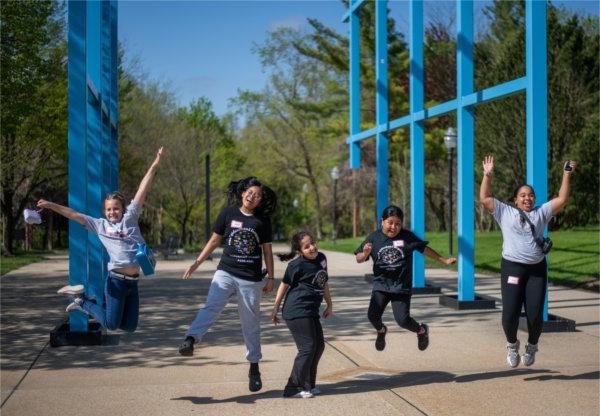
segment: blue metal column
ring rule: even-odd
[[[102,176],[102,131],[101,98],[99,89],[101,81],[101,1],[87,1],[87,52],[86,56],[88,80],[87,93],[88,97],[87,104],[87,191],[88,197],[86,214],[95,217],[103,217]],[[88,232],[88,283],[86,289],[86,294],[94,296],[98,299],[103,299],[103,248],[97,236]]]
[[[415,121],[413,116],[410,123],[411,185],[411,228],[418,237],[425,239],[425,207],[424,200],[425,190],[424,179],[425,175],[424,168],[424,121]],[[410,110],[411,116],[424,109],[424,88],[423,39],[423,0],[412,0],[410,4],[410,72],[409,76],[410,96]],[[425,288],[424,256],[416,251],[413,257],[413,288]]]
[[[471,0],[457,0],[457,11],[458,15],[457,34],[457,97],[459,104],[457,111],[458,145],[458,193],[457,197],[458,207],[458,301],[474,301],[474,295],[474,187],[474,125],[473,108],[463,106],[462,99],[474,91],[473,48],[473,4]]]
[[[349,47],[350,47],[349,83],[350,115],[350,134],[353,135],[360,132],[360,40],[360,22],[359,11],[356,10],[350,13]],[[360,166],[360,142],[354,142],[350,144],[350,159],[349,164],[351,169],[358,169]]]
[[[100,86],[101,108],[101,152],[102,168],[101,182],[102,192],[101,190],[102,199],[107,194],[113,190],[112,185],[111,153],[112,145],[109,104],[111,95],[111,28],[110,20],[111,8],[109,2],[103,1],[101,4],[101,82]],[[101,274],[102,278],[107,275],[107,265],[109,258],[105,249],[103,249],[102,269]],[[104,281],[102,286],[104,288]]]
[[[544,203],[548,200],[547,173],[547,71],[546,0],[527,0],[526,5],[526,76],[527,80],[526,95],[526,114],[527,118],[526,127],[527,182],[534,187],[537,205]],[[548,321],[548,297],[546,293],[544,309],[544,321]]]
[[[68,115],[69,119],[68,128],[68,206],[79,212],[86,212],[86,135],[86,18],[86,2],[74,1],[68,1],[68,23],[69,27],[68,36]],[[87,232],[81,225],[73,221],[69,221],[69,285],[86,284],[87,270]],[[88,331],[88,321],[86,316],[80,312],[70,312],[69,317],[70,331]]]
[[[110,16],[111,38],[111,58],[110,69],[111,79],[109,107],[111,134],[111,153],[110,157],[111,173],[111,189],[116,191],[119,187],[119,181],[118,142],[118,29],[118,9],[116,0],[110,0]]]
[[[388,47],[387,36],[387,0],[377,0],[375,5],[376,9],[376,105],[376,122],[377,126],[385,126],[387,129],[388,117],[388,66],[387,51]],[[382,132],[378,131],[376,138],[377,184],[377,210],[376,215],[379,219],[382,212],[389,202],[389,191],[388,187],[389,179],[388,155],[389,151],[387,132]]]

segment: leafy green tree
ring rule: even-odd
[[[47,187],[61,178],[65,179],[66,139],[66,48],[64,28],[64,7],[53,1],[18,1],[8,0],[0,3],[1,65],[0,99],[2,103],[1,122],[1,150],[2,162],[1,179],[3,243],[2,249],[7,255],[13,252],[14,233],[22,211],[44,184]]]

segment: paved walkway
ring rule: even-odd
[[[374,347],[374,333],[366,318],[370,287],[363,275],[370,271],[368,264],[357,265],[351,255],[328,252],[335,315],[324,322],[326,349],[319,368],[318,382],[324,394],[313,399],[282,399],[281,394],[297,351],[286,325],[273,326],[268,319],[274,295],[263,298],[263,391],[253,394],[247,388],[247,366],[235,302],[229,305],[191,358],[178,356],[177,347],[199,306],[204,300],[217,261],[204,263],[189,282],[178,279],[190,259],[159,261],[158,274],[140,283],[142,301],[140,325],[136,334],[110,332],[107,345],[92,347],[68,347],[52,348],[48,346],[49,333],[64,317],[65,300],[54,292],[66,282],[67,256],[54,256],[46,261],[21,268],[1,278],[1,412],[3,416],[68,415],[221,415],[378,415],[599,415],[600,311],[599,294],[560,287],[550,287],[550,313],[577,320],[577,333],[543,333],[534,367],[511,369],[505,365],[504,339],[500,323],[500,301],[495,310],[457,311],[440,306],[437,295],[413,295],[412,316],[430,324],[431,346],[424,353],[417,350],[415,335],[395,326],[390,309],[384,316],[390,330],[385,351],[377,352]],[[436,269],[427,271],[428,282],[442,287],[445,293],[456,291],[455,273]],[[476,292],[500,299],[498,277],[477,276]],[[276,277],[281,277],[286,264],[276,261]],[[527,334],[518,333],[523,344]]]

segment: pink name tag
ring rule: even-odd
[[[510,284],[515,284],[515,285],[519,284],[519,277],[511,276],[509,276],[508,279],[507,283]]]
[[[404,240],[395,240],[397,241],[393,241],[393,246],[396,247],[404,247]]]
[[[233,220],[231,222],[231,228],[242,228],[243,224],[242,222]]]

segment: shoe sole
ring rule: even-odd
[[[84,292],[84,286],[82,285],[77,285],[73,286],[66,286],[58,290],[57,293],[60,294],[74,295],[83,294]]]
[[[193,349],[179,349],[179,354],[182,356],[193,356]]]

